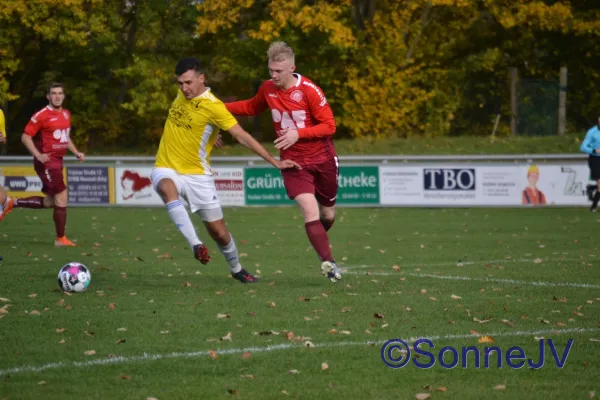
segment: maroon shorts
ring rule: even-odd
[[[293,169],[283,170],[282,175],[284,182],[288,197],[293,200],[297,196],[304,193],[309,193],[314,194],[319,204],[328,207],[335,205],[338,188],[338,181],[339,169],[337,157],[333,157],[329,160],[320,164],[304,166],[301,170]]]
[[[64,182],[63,169],[62,167],[55,166],[51,166],[47,168],[42,164],[37,163],[33,165],[37,174],[42,182],[42,192],[47,195],[54,196],[66,190],[66,186]]]

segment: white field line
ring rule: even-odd
[[[463,276],[453,276],[412,273],[398,273],[376,272],[369,272],[369,276],[390,276],[394,275],[399,276],[409,276],[419,278],[427,278],[460,281],[470,281],[505,284],[550,287],[570,287],[581,288],[600,289],[600,285],[587,283],[567,282],[526,281],[516,280],[511,279],[493,278],[474,278]],[[366,272],[362,272],[348,271],[343,274],[358,275],[366,275]]]
[[[473,265],[496,264],[519,263],[535,263],[538,259],[499,259],[495,260],[467,261],[446,262],[438,263],[422,263],[404,264],[400,262],[395,263],[402,268],[434,267],[449,266],[454,266],[456,267]],[[575,261],[592,261],[579,258],[556,258],[550,259],[538,258],[543,262],[539,264],[546,262]],[[356,269],[378,268],[376,266],[364,265],[349,266],[347,267],[340,265],[341,268]]]
[[[34,373],[63,368],[82,368],[98,366],[160,360],[203,357],[208,357],[210,349],[191,352],[179,352],[156,354],[145,354],[137,356],[121,356],[110,358],[96,359],[84,361],[62,362],[50,363],[38,366],[26,365],[0,370],[0,377],[5,375],[25,373]],[[551,329],[527,331],[506,331],[476,334],[457,334],[420,336],[402,339],[410,343],[422,338],[426,338],[432,341],[439,340],[452,340],[467,339],[481,336],[506,337],[533,336],[570,333],[583,334],[600,332],[600,328],[571,328],[567,329]],[[262,353],[283,350],[292,350],[306,348],[304,344],[288,343],[274,345],[216,350],[217,355],[224,355],[241,354],[246,352],[255,353]],[[379,340],[377,341],[351,341],[316,343],[315,348],[329,348],[353,346],[383,345],[388,340]]]

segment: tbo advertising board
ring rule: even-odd
[[[565,164],[547,165],[524,164],[518,165],[501,165],[453,164],[400,166],[390,165],[380,167],[381,205],[394,205],[417,206],[423,205],[444,206],[532,206],[555,205],[587,205],[586,187],[589,181],[589,169],[584,163],[563,163]]]
[[[120,205],[143,206],[159,206],[164,204],[153,188],[151,180],[152,167],[142,166],[115,167],[115,202]],[[243,171],[243,167],[223,167],[213,168],[213,174],[218,197],[222,206],[240,206],[244,205],[244,194]]]
[[[377,166],[341,166],[339,170],[338,183],[338,194],[336,203],[344,205],[370,204],[375,205],[379,204],[380,191],[379,184],[379,174]],[[286,205],[294,204],[287,196],[281,172],[273,167],[256,167],[254,168],[246,168],[244,172],[245,192],[245,204],[251,206]]]

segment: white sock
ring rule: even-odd
[[[239,261],[239,257],[237,248],[234,239],[230,233],[230,242],[227,246],[223,247],[218,246],[220,250],[223,255],[228,263],[230,267],[230,271],[233,273],[237,273],[241,271],[242,267]]]
[[[167,203],[166,206],[167,212],[173,222],[177,227],[188,242],[189,245],[193,250],[193,246],[202,243],[198,237],[189,215],[180,199]]]

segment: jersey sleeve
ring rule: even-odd
[[[230,129],[238,123],[234,116],[231,114],[222,102],[217,102],[212,105],[211,110],[211,123],[213,124],[222,130],[226,131]]]
[[[34,114],[26,126],[24,130],[24,133],[32,137],[36,136],[38,132],[39,132],[43,125],[43,115],[45,115],[41,112],[37,112],[39,113]]]
[[[311,83],[305,83],[306,87],[305,94],[306,94],[310,115],[316,124],[310,127],[298,129],[299,138],[318,138],[332,136],[336,130],[336,125],[333,113],[321,89],[317,86]]]
[[[258,93],[253,97],[251,99],[225,103],[225,105],[230,112],[235,115],[246,116],[252,116],[260,114],[268,108],[268,105],[266,99],[266,95],[265,82],[260,87]]]
[[[594,154],[594,149],[592,141],[592,139],[594,135],[594,128],[591,128],[587,133],[580,147],[580,151],[585,153],[588,154]]]
[[[0,108],[0,134],[6,138],[7,136],[5,125],[5,120],[3,111]]]

